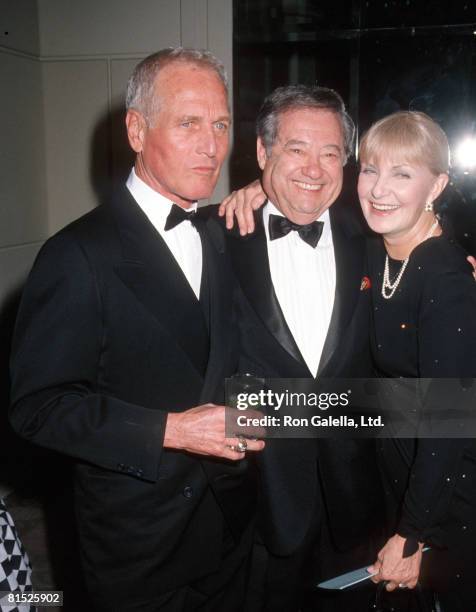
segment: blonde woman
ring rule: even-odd
[[[474,378],[476,374],[476,288],[465,253],[454,242],[435,211],[435,202],[448,184],[449,150],[446,135],[432,119],[422,112],[397,112],[375,123],[361,140],[358,192],[364,216],[370,228],[382,237],[371,249],[370,259],[374,312],[374,359],[380,374],[386,377],[431,378]],[[476,542],[476,444],[474,440],[415,439],[389,439],[380,444],[380,461],[389,501],[391,535],[371,569],[378,572],[375,581],[388,580],[387,589],[414,587],[419,579],[423,547],[428,544],[433,550],[429,553],[427,579],[439,596],[445,612],[476,610],[475,571],[471,560]]]

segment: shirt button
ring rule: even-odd
[[[185,488],[184,486],[183,493],[184,497],[188,499],[192,498],[193,494],[193,490],[192,487],[188,486],[186,486]]]

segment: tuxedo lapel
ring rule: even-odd
[[[115,272],[143,306],[159,323],[183,350],[200,374],[204,374],[208,356],[208,334],[201,306],[187,280],[166,244],[126,189],[122,191],[114,203],[114,212],[121,240],[123,260],[115,268]]]
[[[225,257],[224,238],[221,230],[214,220],[210,219],[206,222],[200,222],[200,232],[203,250],[203,267],[206,277],[202,277],[202,292],[206,292],[206,296],[201,294],[201,300],[206,311],[206,317],[209,331],[210,347],[209,355],[202,392],[203,401],[210,396],[213,389],[222,384],[223,380],[217,380],[217,376],[221,378],[223,356],[231,339],[224,332],[230,328],[229,320],[233,315],[233,295],[232,280],[229,267],[227,271],[225,264]]]
[[[365,253],[364,248],[364,242],[361,236],[351,235],[338,220],[331,207],[330,212],[336,267],[336,285],[334,305],[330,323],[323,349],[318,370],[318,375],[322,376],[338,346],[352,317],[359,294]]]
[[[268,330],[291,357],[306,367],[302,355],[287,324],[272,284],[267,248],[265,231],[263,225],[262,208],[255,217],[256,228],[254,233],[244,238],[234,238],[229,240],[234,269],[242,289],[248,300]]]

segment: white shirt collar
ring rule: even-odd
[[[324,222],[322,234],[317,247],[326,247],[332,245],[332,236],[329,209],[326,209],[322,215],[317,220]],[[268,242],[269,240],[269,228],[268,230],[269,215],[274,214],[280,216],[284,216],[282,212],[268,199],[266,204],[263,209],[263,221]]]
[[[133,197],[154,226],[163,230],[169,213],[172,207],[173,202],[158,192],[153,189],[137,176],[133,167],[126,182],[126,186]],[[192,211],[197,209],[197,202],[194,202],[186,211]]]

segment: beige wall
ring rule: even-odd
[[[49,232],[46,205],[44,122],[42,95],[41,64],[38,58],[39,46],[37,8],[34,0],[22,0],[18,1],[0,0],[0,13],[2,17],[2,29],[0,37],[0,80],[2,91],[0,98],[0,114],[3,118],[2,131],[2,143],[0,147],[0,325],[5,315],[4,309],[21,285],[39,247]]]
[[[103,59],[79,61],[43,61],[42,65],[45,117],[46,171],[48,214],[50,232],[56,231],[96,205],[94,187],[93,170],[103,177],[109,177],[107,134],[102,133],[99,138],[95,138],[96,126],[101,122],[107,121],[109,104],[108,95],[108,61]]]
[[[48,223],[46,205],[44,124],[42,97],[41,66],[39,59],[39,45],[37,8],[35,0],[0,0],[1,29],[0,34],[0,115],[2,119],[2,138],[0,148],[0,408],[0,496],[8,492],[3,483],[4,472],[2,451],[5,447],[6,418],[5,413],[8,396],[8,350],[14,317],[21,287],[37,252],[48,232]]]
[[[1,29],[0,30],[0,46],[38,56],[40,52],[38,23],[37,14],[37,4],[36,0],[0,0]]]

